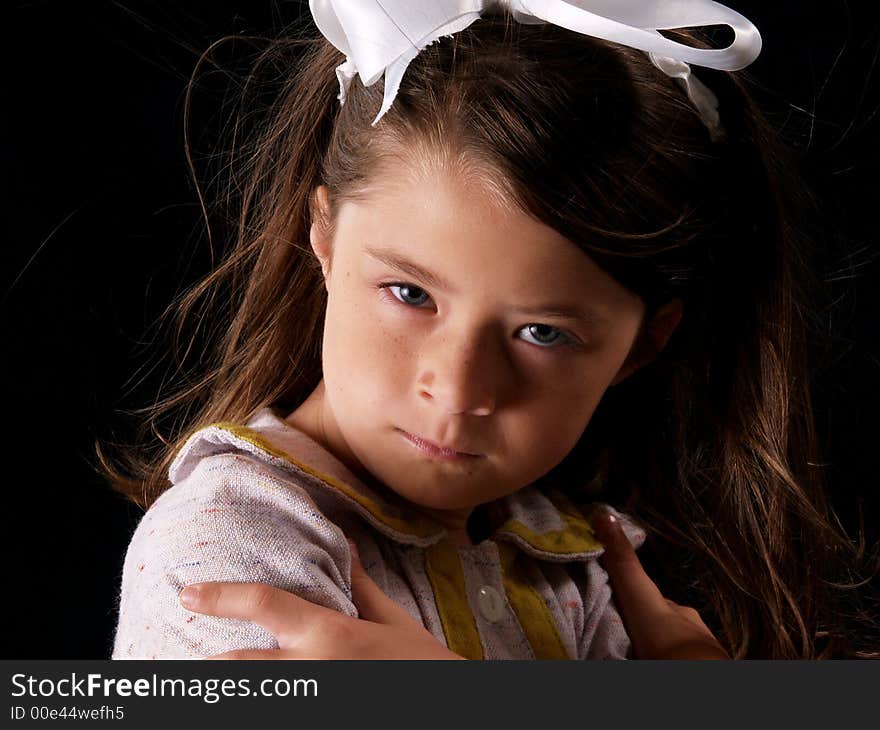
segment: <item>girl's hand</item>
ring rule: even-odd
[[[728,655],[694,609],[664,598],[657,586],[646,574],[633,548],[615,517],[604,511],[594,515],[591,521],[595,529],[597,538],[604,544],[606,551],[599,561],[607,571],[615,601],[633,645],[633,653],[636,659],[729,659]]]
[[[315,604],[273,586],[251,583],[233,583],[211,582],[192,585],[181,591],[180,601],[188,609],[197,613],[253,621],[274,635],[280,647],[276,650],[235,650],[208,658],[217,659],[463,659],[441,643],[402,608],[384,594],[363,569],[352,543],[352,596],[362,618],[353,618],[329,608]]]

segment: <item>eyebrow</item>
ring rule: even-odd
[[[407,259],[387,250],[368,247],[365,250],[368,255],[380,262],[400,272],[418,279],[432,288],[447,291],[451,291],[455,288],[444,279],[430,271]]]
[[[526,307],[519,307],[514,310],[519,313],[540,318],[580,320],[588,323],[599,324],[607,322],[606,317],[601,314],[598,310],[591,308],[583,308],[575,306],[565,305],[550,305],[548,306]]]
[[[365,252],[372,258],[402,273],[413,277],[432,288],[449,292],[454,290],[453,286],[443,278],[394,252],[383,249],[367,246]],[[517,313],[542,318],[578,320],[590,323],[599,324],[607,322],[607,318],[594,308],[584,308],[567,304],[551,304],[531,307],[527,306],[514,308]]]

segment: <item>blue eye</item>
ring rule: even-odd
[[[563,330],[553,326],[539,323],[533,323],[524,326],[518,330],[519,337],[529,343],[544,348],[549,348],[562,345],[575,345],[578,341]],[[378,288],[388,290],[396,300],[410,307],[417,308],[423,308],[431,303],[431,298],[427,291],[420,287],[409,284],[400,283],[398,284],[380,284]]]
[[[431,298],[426,291],[418,287],[405,284],[393,284],[387,286],[395,298],[405,304],[416,307],[424,306]]]
[[[521,337],[528,342],[543,347],[549,347],[567,342],[569,338],[563,331],[555,327],[543,324],[529,324],[519,330]]]

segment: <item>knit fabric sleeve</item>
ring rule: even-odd
[[[586,659],[626,659],[631,657],[631,643],[617,609],[613,602],[607,573],[595,559],[586,562],[587,582],[590,599],[588,604],[591,608],[585,618],[579,656]]]
[[[147,511],[134,533],[124,563],[118,621],[112,658],[196,658],[238,649],[277,649],[273,636],[253,622],[194,614],[181,606],[177,596],[185,585],[207,581],[255,582],[274,585],[310,601],[355,617],[358,613],[351,600],[349,546],[342,531],[319,511],[305,489],[289,478],[246,455],[226,453],[202,458],[187,477],[169,489]]]

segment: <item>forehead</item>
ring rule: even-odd
[[[358,198],[340,205],[334,239],[337,245],[361,254],[379,250],[427,268],[456,287],[489,287],[498,292],[527,299],[555,295],[574,300],[588,300],[591,305],[630,306],[639,299],[609,276],[569,239],[514,205],[497,171],[462,160],[438,159],[425,156],[412,163],[385,164]]]

